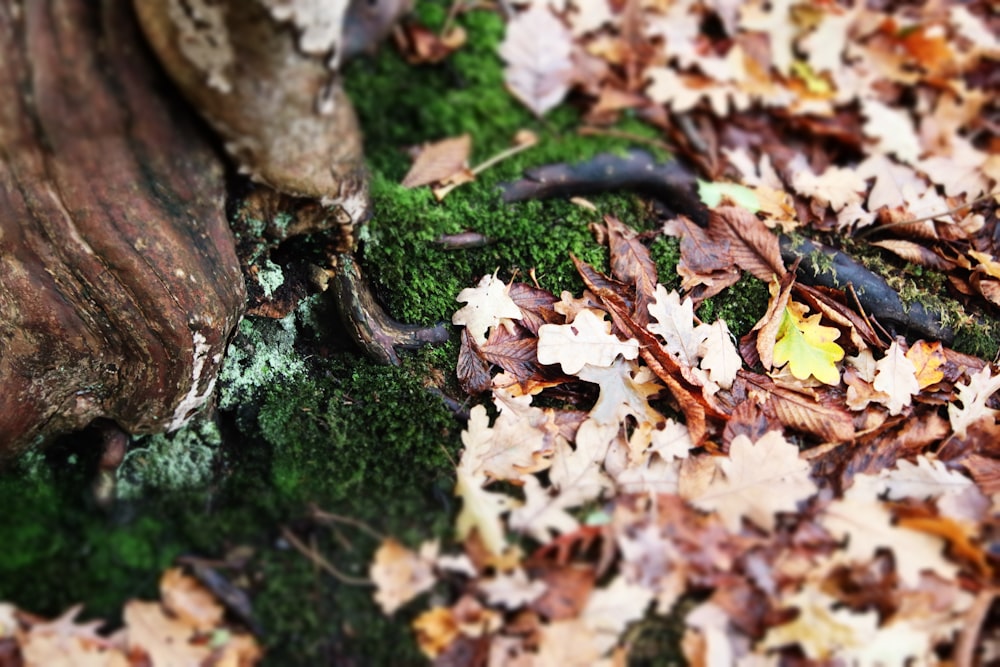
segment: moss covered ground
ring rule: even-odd
[[[0,496],[7,511],[0,528],[0,598],[41,614],[55,614],[76,601],[88,604],[85,616],[114,620],[122,602],[131,597],[154,597],[160,572],[182,554],[222,560],[237,549],[250,557],[233,570],[220,570],[251,592],[270,665],[401,665],[422,663],[407,626],[415,609],[386,620],[371,601],[371,588],[344,584],[317,567],[281,537],[286,527],[346,574],[363,577],[377,540],[350,526],[328,527],[308,519],[311,506],[358,520],[411,544],[430,537],[448,538],[455,507],[451,493],[461,427],[452,410],[429,385],[459,396],[451,379],[458,349],[455,342],[406,356],[399,368],[374,365],[350,348],[322,296],[310,300],[285,320],[245,319],[224,365],[216,416],[179,433],[139,441],[120,472],[121,498],[108,509],[95,504],[91,490],[97,456],[95,442],[81,435],[24,460],[0,476]],[[475,11],[462,18],[470,43],[442,65],[411,66],[391,49],[349,66],[346,83],[361,117],[371,169],[375,214],[359,256],[390,312],[400,320],[423,323],[450,321],[458,291],[497,269],[504,280],[532,272],[546,289],[582,291],[567,253],[603,267],[607,258],[586,227],[601,214],[561,201],[502,205],[496,186],[534,164],[587,158],[601,151],[624,149],[623,140],[576,135],[579,119],[570,105],[539,121],[506,94],[495,47],[503,25],[493,14]],[[409,165],[405,147],[466,132],[472,135],[474,164],[511,145],[515,133],[525,127],[539,134],[540,145],[494,167],[437,203],[427,189],[405,190],[397,185]],[[766,309],[767,286],[747,277],[739,286],[702,306],[704,319],[726,318],[734,332],[745,333]],[[613,212],[633,227],[649,227],[643,204],[624,194],[595,199],[602,212]],[[485,233],[494,243],[478,249],[444,250],[433,242],[440,235],[467,231]],[[676,240],[659,238],[651,246],[665,284],[675,287]],[[444,19],[445,4],[422,3],[423,21],[433,27]],[[618,129],[653,137],[653,130],[626,117]]]
[[[361,357],[345,342],[329,303],[314,297],[285,320],[244,319],[229,351],[220,380],[217,415],[171,435],[138,439],[118,475],[119,498],[109,509],[96,505],[91,489],[98,458],[96,437],[72,436],[42,454],[31,455],[0,476],[0,493],[8,510],[0,529],[0,597],[39,614],[54,615],[75,602],[86,602],[84,617],[114,621],[124,600],[156,597],[159,573],[182,554],[222,560],[235,551],[252,556],[236,570],[221,570],[250,591],[270,665],[401,665],[422,663],[409,631],[407,609],[388,620],[374,607],[371,588],[344,584],[318,568],[283,539],[281,529],[288,528],[343,572],[362,578],[377,541],[358,529],[322,527],[308,518],[311,505],[358,520],[412,544],[434,536],[448,539],[454,513],[453,472],[461,425],[448,405],[428,385],[454,390],[455,342],[406,356],[400,367],[378,366]],[[568,252],[601,266],[607,258],[586,227],[601,215],[562,201],[503,205],[496,186],[535,164],[588,158],[601,151],[625,149],[623,140],[576,136],[577,114],[568,106],[539,122],[505,93],[495,47],[503,28],[498,17],[479,11],[463,18],[470,44],[445,64],[413,67],[388,48],[349,67],[346,83],[365,127],[375,213],[359,256],[390,313],[406,322],[450,321],[458,291],[497,269],[504,280],[533,271],[544,288],[581,292]],[[467,132],[472,136],[474,164],[509,146],[522,127],[538,133],[540,145],[492,169],[437,203],[427,189],[406,190],[396,185],[409,166],[406,147]],[[613,212],[634,226],[646,226],[643,205],[631,195],[598,198],[601,211]],[[444,250],[433,242],[439,235],[476,230],[494,241],[478,250]],[[653,248],[669,280],[678,253],[675,240],[657,240]],[[434,26],[444,19],[444,6],[424,2],[424,22]],[[651,137],[654,132],[636,121],[625,121],[621,129]]]

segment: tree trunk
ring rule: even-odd
[[[104,416],[134,434],[180,427],[211,395],[225,344],[244,307],[244,287],[232,236],[225,219],[223,170],[206,134],[178,99],[147,51],[126,0],[0,0],[0,163],[0,454],[10,454]]]

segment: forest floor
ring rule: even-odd
[[[484,664],[484,635],[450,633],[432,625],[424,603],[403,604],[387,616],[387,597],[408,597],[370,568],[374,558],[394,540],[415,550],[430,540],[439,540],[444,551],[465,550],[479,573],[467,580],[437,573],[427,586],[436,585],[431,603],[455,624],[474,616],[490,626],[493,637],[503,636],[511,656],[527,647],[544,652],[545,642],[558,642],[550,633],[555,626],[514,614],[517,585],[508,582],[507,593],[479,594],[483,609],[460,611],[455,601],[468,598],[474,583],[486,592],[484,566],[492,577],[503,569],[482,552],[507,553],[510,573],[522,566],[512,552],[526,554],[546,545],[545,531],[502,525],[504,545],[481,544],[494,516],[467,517],[456,534],[456,517],[472,498],[468,491],[456,498],[456,474],[464,451],[473,450],[477,431],[475,406],[484,398],[466,394],[469,378],[456,373],[460,356],[469,352],[469,342],[461,343],[461,327],[454,326],[450,342],[403,355],[399,366],[383,366],[365,359],[347,340],[327,294],[309,295],[284,319],[245,317],[230,346],[219,381],[215,409],[175,434],[136,439],[118,474],[115,500],[108,505],[95,502],[93,488],[98,455],[95,438],[85,434],[68,437],[46,452],[29,455],[0,476],[0,490],[8,510],[0,531],[0,598],[34,614],[53,618],[72,605],[84,603],[81,619],[102,618],[114,627],[121,623],[123,605],[131,599],[157,599],[162,572],[180,562],[196,572],[214,571],[247,595],[251,605],[244,618],[266,650],[265,665],[385,665],[426,664],[429,653],[453,657],[451,664]],[[619,155],[638,145],[665,161],[664,133],[637,102],[613,104],[600,133],[580,132],[593,118],[593,109],[575,97],[537,116],[508,92],[498,47],[507,38],[507,24],[497,12],[478,10],[459,14],[457,23],[465,33],[464,44],[439,63],[409,64],[399,50],[387,44],[377,55],[352,62],[346,69],[346,85],[361,117],[371,174],[375,216],[365,234],[359,259],[388,311],[402,321],[421,324],[448,323],[462,306],[455,297],[493,273],[504,283],[528,283],[545,289],[556,303],[563,291],[581,297],[586,285],[570,255],[604,273],[614,268],[616,249],[603,238],[595,238],[595,226],[603,228],[605,214],[638,233],[648,254],[648,265],[667,294],[683,286],[677,263],[691,259],[678,236],[662,233],[663,223],[646,200],[631,192],[588,195],[592,208],[562,198],[506,204],[500,199],[499,184],[518,179],[527,169],[549,163],[578,163],[610,151]],[[880,471],[847,455],[820,460],[839,441],[870,452],[873,459],[894,442],[909,439],[909,449],[894,448],[892,457],[880,459],[886,471],[904,459],[935,469],[941,478],[953,473],[978,484],[987,509],[962,509],[960,519],[950,515],[934,493],[895,502],[890,522],[925,520],[922,528],[909,531],[923,539],[922,546],[936,553],[917,565],[924,592],[932,590],[931,577],[943,589],[959,579],[968,599],[983,600],[996,560],[997,528],[987,517],[997,509],[996,479],[986,480],[970,468],[967,457],[974,454],[995,463],[998,452],[978,449],[973,439],[995,431],[990,394],[973,397],[974,375],[995,357],[1000,339],[993,307],[978,294],[996,295],[980,285],[997,282],[996,260],[989,261],[990,248],[977,246],[983,269],[946,252],[941,257],[966,272],[961,280],[948,282],[947,271],[920,267],[916,242],[907,247],[913,261],[908,263],[885,251],[845,238],[839,245],[853,253],[872,271],[883,274],[909,301],[940,305],[941,317],[958,332],[947,354],[927,340],[927,355],[940,355],[947,377],[932,381],[913,372],[922,385],[902,398],[873,379],[858,379],[860,361],[847,372],[841,358],[808,361],[814,371],[797,380],[779,378],[786,392],[790,382],[810,380],[799,388],[820,403],[834,395],[843,404],[850,387],[870,389],[868,405],[836,408],[836,420],[846,415],[850,437],[802,424],[810,418],[767,409],[754,416],[734,412],[738,398],[714,399],[708,395],[695,401],[709,414],[695,461],[734,457],[742,438],[762,448],[766,432],[784,429],[790,443],[805,451],[812,450],[813,478],[826,480],[799,495],[760,511],[722,509],[683,484],[696,478],[678,459],[673,479],[680,475],[682,489],[673,491],[688,500],[692,518],[699,508],[709,516],[677,540],[697,540],[696,534],[719,540],[717,558],[732,558],[725,577],[715,571],[688,572],[690,586],[674,581],[679,602],[667,604],[666,583],[645,581],[648,596],[658,595],[663,613],[614,607],[615,614],[636,619],[624,635],[633,664],[676,664],[719,641],[706,612],[695,618],[690,615],[728,580],[740,592],[754,566],[752,553],[761,563],[774,556],[778,540],[788,551],[781,558],[817,562],[837,550],[830,538],[844,537],[829,519],[830,502],[848,502],[842,497],[855,475],[876,477]],[[842,587],[821,600],[818,587],[812,603],[817,609],[834,597],[865,622],[838,617],[860,637],[917,627],[904,612],[912,602],[894,574],[877,579],[884,598],[860,599],[851,586],[886,567],[893,544],[883,544],[867,554],[850,553],[854,561],[841,561],[840,569],[830,571],[828,583],[838,581]],[[429,188],[405,188],[400,184],[412,165],[406,148],[467,134],[471,137],[470,163],[474,165],[508,149],[520,131],[531,130],[538,143],[483,171],[438,201]],[[769,354],[758,325],[774,315],[776,293],[788,303],[790,286],[757,278],[749,269],[698,303],[697,324],[724,320],[736,340],[749,336],[749,348],[763,358]],[[796,605],[793,590],[813,591],[802,572],[793,575],[792,568],[777,575],[767,602],[761,601],[759,589],[743,601],[757,605],[760,625],[738,629],[773,654],[797,641],[794,634],[781,635],[775,628],[790,626],[788,608]],[[577,414],[574,428],[581,428],[579,415],[594,407],[596,391],[559,388],[575,379],[566,360],[561,373],[531,380],[555,389],[539,401],[554,421],[562,414]],[[562,545],[574,551],[577,567],[589,562],[594,577],[583,589],[610,592],[616,584],[617,570],[597,565],[600,548],[581,541],[583,526],[554,522],[548,537],[576,535]],[[821,224],[796,231],[828,242],[855,229],[856,220],[838,227],[834,208],[817,213],[815,194],[809,205],[785,205],[786,212],[812,212]],[[301,239],[271,255],[279,277],[312,260],[324,239]],[[825,316],[823,329],[840,330],[842,345],[860,359],[866,347],[863,334],[852,336],[856,322],[836,319],[836,309],[820,310]],[[693,404],[661,398],[649,410],[668,415],[667,424],[685,423],[693,429]],[[966,408],[981,401],[982,418],[970,419],[959,438],[955,421],[946,418],[958,395]],[[599,522],[601,513],[625,512],[626,501],[604,506],[594,497],[582,502],[574,522],[585,516]],[[436,32],[447,22],[448,6],[424,2],[419,10],[421,23]],[[487,237],[490,242],[480,247],[449,249],[437,241],[440,237],[470,232]],[[515,498],[530,500],[518,487],[533,485],[509,470],[505,477],[494,469],[487,476],[514,483],[495,487]],[[906,350],[925,349],[912,335],[908,344],[884,340],[881,348],[868,341],[878,359]],[[962,638],[927,636],[927,650],[960,651]],[[811,659],[837,654],[840,649],[817,644],[790,649]],[[781,327],[797,326],[808,340],[810,319],[798,312],[799,319],[773,322],[771,344]],[[905,428],[907,416],[940,429],[938,435],[917,434]],[[514,647],[518,622],[531,624],[532,642]],[[642,419],[632,414],[621,432],[626,441],[641,429]],[[797,501],[807,519],[797,525],[786,517],[775,523],[775,514],[795,511]],[[702,397],[688,368],[680,381],[691,396]],[[837,367],[833,390],[816,381],[827,367]],[[613,632],[612,642],[594,644],[608,649],[624,629],[612,623],[609,629],[591,629],[594,634]],[[620,551],[615,567],[636,572],[631,556]],[[399,567],[419,569],[420,557],[399,556]],[[745,367],[771,372],[764,358],[751,365],[741,345]],[[630,530],[633,537],[650,526],[634,518]],[[796,474],[790,468],[778,479],[756,483],[785,483]],[[234,220],[246,215],[236,200],[230,206]],[[985,213],[986,225],[996,226],[995,205]],[[701,634],[702,648],[691,645],[691,627]],[[556,557],[545,565],[550,570],[570,564]],[[940,242],[949,248],[967,241],[955,237]],[[978,368],[956,366],[974,358],[982,359]],[[919,586],[902,571],[898,574],[913,591]],[[586,609],[586,595],[581,594],[575,611]],[[621,489],[636,481],[623,478],[614,480]],[[784,536],[763,546],[770,532]],[[735,610],[727,608],[738,626],[743,619]],[[423,627],[419,646],[412,624]],[[523,340],[539,334],[518,329]],[[695,358],[692,369],[710,371]],[[880,611],[881,621],[870,619],[872,608]],[[836,163],[832,158],[818,160],[819,167]],[[883,500],[893,491],[888,486],[879,491]],[[781,445],[774,445],[773,456],[780,459]],[[934,604],[948,597],[937,590]],[[753,585],[764,590],[762,574]],[[990,597],[979,619],[989,614]],[[807,198],[805,184],[795,195]],[[532,574],[541,579],[537,559]],[[561,543],[555,538],[548,546],[555,550]],[[254,221],[241,220],[243,228],[252,227]],[[869,503],[889,515],[875,499]],[[915,22],[917,31],[932,24]],[[690,636],[680,650],[686,627]],[[543,473],[544,484],[556,473]],[[669,105],[675,102],[665,98],[655,102]],[[814,188],[836,187],[831,181]],[[737,641],[727,648],[738,654]],[[469,520],[477,529],[469,537]],[[946,545],[949,561],[940,556]],[[973,604],[962,598],[963,610]],[[713,286],[706,278],[700,288]],[[892,531],[905,532],[893,522]],[[720,610],[726,601],[715,598]],[[968,447],[957,453],[967,437]],[[615,308],[602,301],[608,313]],[[938,470],[936,454],[944,461]],[[519,381],[528,385],[529,373]],[[925,540],[940,540],[928,547]],[[960,287],[972,285],[964,295]],[[605,516],[606,526],[616,525]],[[770,134],[761,143],[775,140]]]

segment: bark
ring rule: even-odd
[[[9,454],[105,416],[133,434],[177,428],[210,397],[226,341],[243,308],[244,288],[231,234],[223,215],[223,169],[205,134],[182,105],[176,103],[168,85],[147,52],[126,2],[111,0],[0,0],[0,171],[0,454]]]

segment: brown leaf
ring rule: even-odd
[[[735,265],[768,283],[774,276],[783,277],[786,272],[781,256],[778,237],[765,226],[752,212],[740,207],[726,206],[713,209],[710,215],[709,233],[716,240],[728,239],[731,243],[730,252]]]
[[[402,187],[411,188],[449,180],[467,170],[469,156],[471,149],[471,137],[467,133],[457,137],[449,138],[424,146],[416,158],[413,164],[401,183]]]
[[[210,647],[198,641],[193,627],[164,613],[163,607],[159,603],[132,601],[125,605],[123,612],[123,619],[128,631],[128,646],[130,650],[140,649],[147,654],[153,665],[200,665],[207,661],[212,652]]]
[[[732,440],[739,435],[745,435],[752,441],[756,441],[770,430],[780,430],[781,422],[774,413],[773,406],[766,403],[762,405],[754,401],[744,400],[737,404],[723,430],[721,439],[724,451],[727,451]]]
[[[874,432],[865,435],[853,443],[831,450],[815,462],[817,476],[830,478],[838,489],[848,488],[856,474],[877,474],[882,470],[893,468],[898,459],[911,456],[938,442],[951,431],[948,422],[933,411],[922,411],[908,419],[892,417]]]
[[[501,368],[523,384],[538,371],[537,354],[538,339],[533,337],[521,337],[508,331],[506,327],[495,327],[486,343],[478,351],[482,359]]]
[[[743,370],[739,370],[738,376],[747,382],[750,387],[749,394],[760,393],[759,399],[770,405],[776,415],[786,427],[814,435],[826,442],[840,442],[850,440],[854,435],[853,420],[849,412],[840,407],[840,401],[831,399],[820,402],[808,396],[777,385],[768,377]]]
[[[648,305],[654,301],[657,281],[657,270],[648,250],[637,237],[636,232],[612,216],[607,214],[604,219],[608,229],[608,242],[610,254],[611,273],[619,280],[634,286],[636,297],[634,307],[633,318],[643,326],[649,323]]]
[[[946,272],[956,268],[955,263],[943,257],[926,246],[905,240],[897,239],[871,241],[870,244],[888,250],[903,259],[912,263]]]
[[[521,311],[522,317],[519,323],[537,337],[539,327],[544,324],[562,324],[565,320],[553,307],[560,300],[546,290],[524,283],[514,282],[509,285],[508,295]]]
[[[741,349],[748,364],[755,365],[752,359],[747,357],[745,348],[751,348],[755,350],[757,359],[765,369],[770,369],[773,365],[773,358],[775,342],[784,316],[784,312],[789,302],[791,289],[794,284],[794,274],[789,272],[778,282],[771,282],[769,288],[771,292],[771,297],[766,313],[741,342]]]
[[[468,395],[476,395],[489,389],[491,385],[491,378],[489,370],[489,365],[482,357],[478,346],[475,342],[467,327],[463,327],[461,335],[461,342],[456,370],[457,377],[461,387]]]
[[[441,62],[464,44],[467,38],[465,30],[459,26],[454,26],[446,33],[440,36],[422,25],[414,23],[403,23],[393,34],[397,47],[409,64],[433,64]]]
[[[727,239],[716,239],[710,236],[708,231],[685,217],[680,216],[667,222],[663,228],[664,234],[681,237],[680,250],[681,256],[677,266],[678,273],[682,278],[681,288],[688,293],[696,304],[705,299],[711,297],[737,282],[742,274],[734,263],[730,250],[731,242]]]
[[[973,288],[995,306],[1000,306],[1000,281],[993,279],[987,278],[977,271],[972,274],[970,281]]]
[[[550,621],[567,620],[577,617],[585,606],[596,583],[596,574],[592,566],[571,564],[567,565],[539,561],[527,563],[527,570],[531,578],[545,582],[547,591],[532,603],[531,608]]]
[[[193,577],[187,575],[179,568],[170,568],[163,573],[160,582],[160,592],[164,607],[174,614],[182,621],[201,632],[209,631],[220,624],[223,618],[224,610],[214,596]]]

